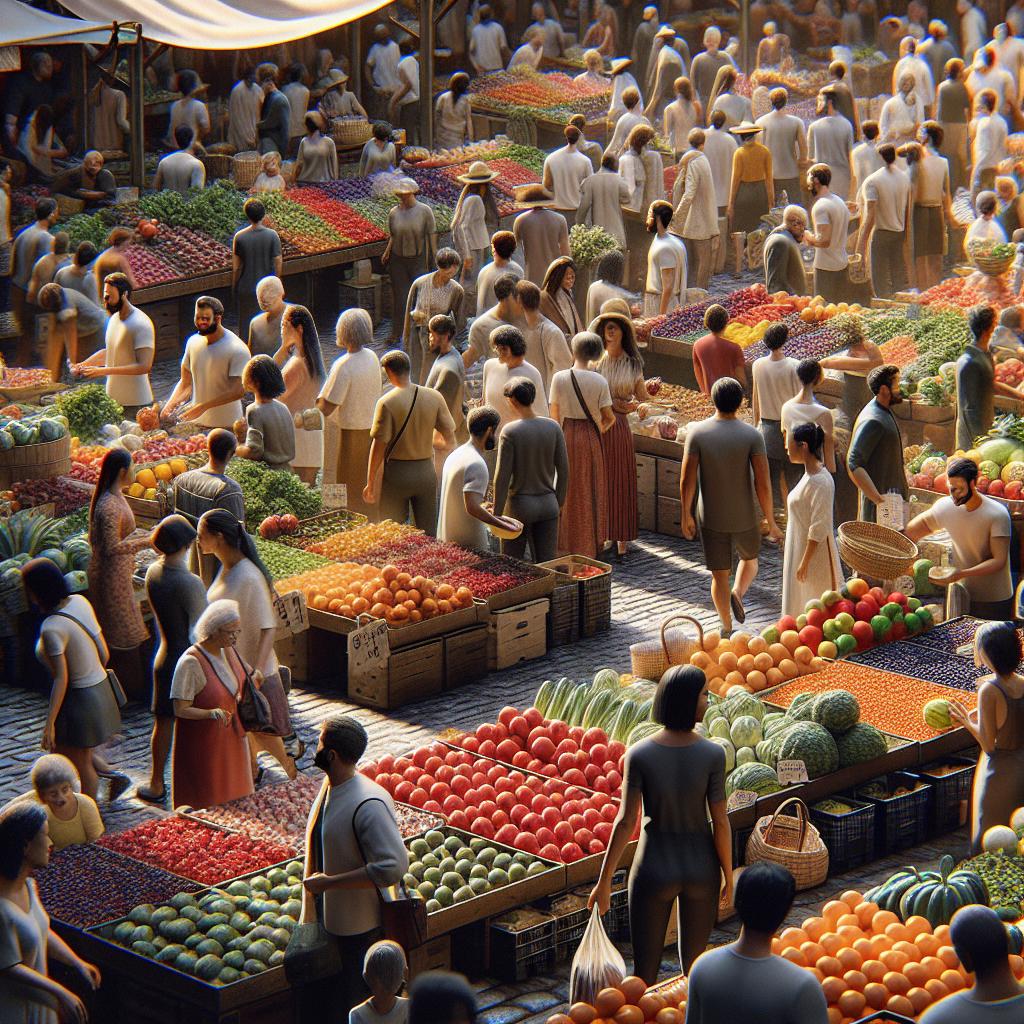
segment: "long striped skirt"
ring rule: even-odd
[[[596,559],[608,535],[608,499],[604,455],[598,433],[588,420],[582,419],[565,419],[563,423],[569,466],[569,481],[566,499],[560,514],[558,541],[558,549],[561,554],[578,554]]]
[[[602,436],[601,443],[603,449],[608,498],[608,540],[626,542],[638,538],[638,498],[636,474],[636,462],[631,433],[626,415],[615,412],[615,424]]]

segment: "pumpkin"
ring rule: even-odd
[[[139,235],[143,238],[148,240],[154,238],[158,232],[158,223],[154,220],[148,220],[142,219],[138,224],[137,230]]]
[[[925,917],[934,928],[949,922],[956,911],[965,906],[973,904],[988,905],[987,890],[979,875],[971,871],[962,870],[954,871],[954,859],[947,854],[940,859],[938,880],[932,878],[923,880],[911,886],[902,896],[899,903],[900,918],[905,921],[913,916]]]
[[[891,875],[885,882],[865,893],[864,898],[865,902],[873,902],[882,910],[897,912],[903,895],[916,885],[925,880],[940,880],[941,876],[934,872],[919,872],[914,866],[908,866]]]

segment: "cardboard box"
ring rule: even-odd
[[[668,498],[673,499],[678,503],[680,499],[680,492],[681,462],[674,460],[658,457],[657,462],[657,493],[660,498]]]
[[[376,679],[356,681],[349,679],[348,690],[349,699],[355,703],[384,710],[390,710],[441,692],[444,684],[444,639],[436,639],[421,644],[409,646],[392,652],[388,660],[386,673],[381,673]]]
[[[487,646],[488,669],[494,671],[506,668],[519,662],[543,656],[547,650],[547,638],[546,621],[549,608],[549,600],[544,598],[491,613],[488,629]]]
[[[681,522],[681,502],[677,499],[658,497],[657,502],[657,515],[656,526],[657,532],[678,537],[682,537]]]
[[[657,460],[654,456],[636,454],[636,467],[638,494],[642,497],[648,495],[653,497],[656,493],[657,479]]]
[[[289,668],[292,673],[293,680],[304,682],[308,680],[309,667],[308,656],[308,649],[309,631],[296,634],[291,634],[276,641],[273,646],[279,662]]]
[[[638,496],[638,510],[639,516],[638,523],[640,530],[648,530],[652,531],[656,530],[657,510],[657,497],[653,494],[648,494],[640,493]]]
[[[482,624],[444,637],[445,662],[444,667],[444,690],[451,689],[477,681],[487,674],[487,626]]]
[[[407,951],[409,981],[413,980],[418,974],[438,970],[451,971],[451,939],[450,934],[444,934],[428,940],[422,945]]]

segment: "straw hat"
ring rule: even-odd
[[[614,76],[624,71],[633,64],[632,58],[616,58],[610,62],[610,74]]]
[[[318,110],[311,110],[306,113],[304,120],[310,119],[314,121],[321,132],[325,132],[327,129],[327,118]]]
[[[658,10],[656,6],[648,5],[643,8],[642,17],[644,21],[648,21],[652,20],[658,16]]]
[[[731,134],[742,136],[754,135],[763,131],[762,127],[749,121],[745,121],[730,129]]]
[[[399,195],[404,194],[415,194],[420,192],[420,187],[414,179],[408,178],[402,178],[394,188],[394,193]]]
[[[606,309],[602,308],[602,312],[589,324],[588,330],[603,337],[602,332],[603,327],[606,323],[615,322],[622,330],[624,335],[628,335],[636,348],[636,340],[635,331],[631,316],[620,312],[616,309]]]
[[[485,162],[481,161],[474,161],[469,167],[466,173],[457,176],[456,180],[464,185],[479,184],[487,183],[499,177],[500,173],[489,168]]]
[[[629,304],[625,299],[617,297],[606,300],[600,307],[599,313],[618,313],[624,316],[632,317],[632,315]]]
[[[327,75],[329,82],[323,89],[324,94],[330,90],[341,87],[349,80],[349,76],[341,70],[337,68],[332,68],[328,70]]]
[[[534,183],[516,187],[514,191],[514,197],[517,207],[524,209],[552,207],[555,197],[542,184]]]
[[[656,34],[654,38],[674,38],[677,34],[675,29],[668,25],[662,25]]]

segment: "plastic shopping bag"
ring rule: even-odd
[[[584,1002],[593,1005],[599,992],[603,989],[616,986],[624,979],[626,971],[624,959],[608,937],[604,929],[598,909],[594,906],[590,920],[572,962],[570,977],[570,1003]]]

